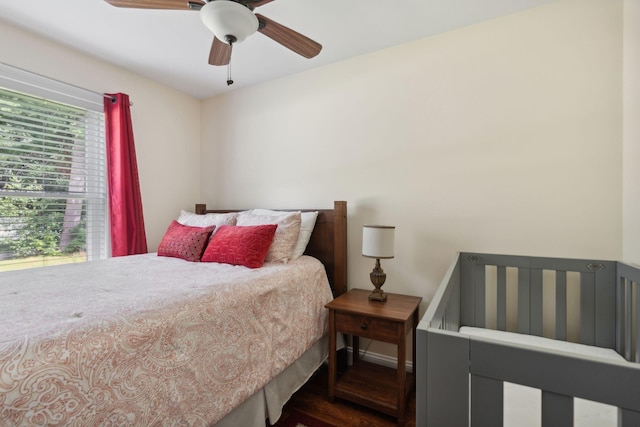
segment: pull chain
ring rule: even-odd
[[[231,63],[230,60],[228,64],[227,81],[227,85],[229,86],[233,84],[234,82],[231,77]]]
[[[233,45],[233,41],[230,40],[227,38],[229,41],[229,60],[227,66],[227,85],[229,86],[233,84],[234,82],[231,77],[231,61]]]

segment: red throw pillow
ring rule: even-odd
[[[273,240],[278,225],[272,224],[267,225],[249,226],[233,226],[221,225],[212,237],[202,257],[201,261],[206,262],[212,262],[225,263],[235,265],[242,265],[251,268],[260,268],[263,264],[268,250]]]
[[[216,226],[204,227],[192,227],[183,225],[173,220],[162,239],[157,252],[159,256],[174,257],[184,259],[188,261],[199,262],[207,241]]]

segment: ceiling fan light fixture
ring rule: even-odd
[[[209,2],[202,7],[200,11],[201,18],[206,27],[210,29],[218,39],[228,44],[230,40],[234,43],[242,42],[245,38],[257,31],[259,25],[258,20],[252,11],[243,5],[230,0],[215,0]]]

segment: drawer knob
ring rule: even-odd
[[[368,326],[366,323],[362,323],[364,324],[361,324],[361,329],[366,330]]]

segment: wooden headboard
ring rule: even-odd
[[[289,209],[287,210],[314,211],[319,211],[315,226],[305,253],[318,259],[324,264],[329,282],[335,296],[345,293],[347,288],[347,201],[334,201],[334,209]],[[197,214],[239,212],[242,210],[213,210],[207,209],[206,204],[195,204],[195,210]]]

